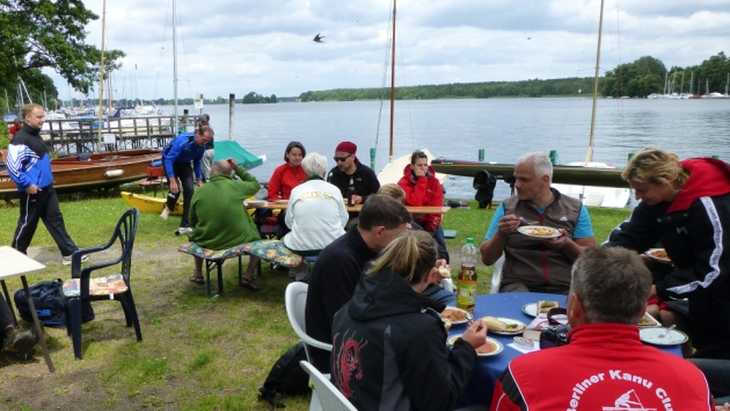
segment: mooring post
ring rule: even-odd
[[[550,160],[553,165],[557,165],[559,161],[559,157],[558,152],[557,150],[550,150],[549,154],[549,158]]]
[[[371,147],[369,151],[370,157],[370,168],[373,169],[375,168],[376,152],[376,148],[372,147]]]
[[[235,94],[230,92],[229,97],[229,110],[228,139],[232,141],[233,129],[233,121],[235,102]]]
[[[629,152],[627,156],[627,162],[630,162],[633,157],[635,153],[633,152]]]
[[[478,151],[478,160],[479,162],[483,162],[485,158],[485,149],[483,148],[479,148]]]

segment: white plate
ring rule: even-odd
[[[678,330],[661,327],[649,327],[645,328],[641,328],[639,331],[641,341],[654,345],[667,346],[679,345],[688,341],[688,336],[684,333]]]
[[[244,202],[244,206],[247,207],[259,207],[264,206],[267,202],[264,200],[245,200]]]
[[[646,311],[641,319],[646,318],[647,322],[651,322],[651,324],[642,325],[641,323],[637,324],[638,326],[642,328],[649,327],[662,327],[661,323],[652,316],[647,312]]]
[[[526,324],[518,320],[513,319],[504,317],[493,317],[507,324],[515,324],[519,326],[519,328],[515,330],[494,330],[488,327],[488,332],[501,335],[515,335],[522,334],[526,327]]]
[[[658,252],[662,252],[666,253],[666,250],[663,248],[653,248],[648,250],[644,253],[644,254],[653,259],[660,262],[667,263],[671,263],[671,259],[667,256],[666,258],[664,257],[659,257],[654,254]]]
[[[516,230],[520,233],[529,237],[543,239],[550,239],[560,237],[561,233],[558,229],[552,227],[537,225],[530,225],[526,226],[521,226]],[[545,229],[550,231],[550,234],[542,235],[536,235],[531,233],[531,230],[536,229],[536,228]]]
[[[453,325],[457,325],[464,324],[471,320],[473,318],[471,314],[469,312],[459,308],[455,307],[447,307],[443,310],[445,311],[449,310],[462,312],[466,315],[464,320],[458,321],[451,321],[452,326]]]
[[[477,352],[477,357],[490,357],[495,356],[499,354],[503,351],[504,347],[499,341],[491,337],[487,337],[487,342],[495,345],[496,349],[488,353],[481,353]],[[451,336],[447,340],[447,345],[452,346],[457,339],[461,338],[461,334]]]
[[[537,302],[532,302],[534,303],[528,303],[522,306],[522,312],[527,315],[531,317],[537,317],[538,312],[537,311]]]

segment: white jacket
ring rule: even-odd
[[[308,251],[321,250],[346,232],[344,228],[348,221],[349,217],[344,201],[339,188],[323,180],[310,180],[295,187],[291,192],[285,218],[285,223],[291,230],[283,239],[285,246],[294,251]]]

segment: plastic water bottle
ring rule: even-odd
[[[469,237],[465,239],[465,243],[461,250],[461,269],[457,281],[458,288],[457,303],[458,307],[471,312],[475,306],[477,289],[477,278],[476,267],[478,251],[473,238]]]

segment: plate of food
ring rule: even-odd
[[[560,305],[558,301],[548,300],[541,300],[537,302],[525,304],[522,308],[522,312],[529,316],[534,317],[541,313],[547,313],[550,309],[559,307]]]
[[[481,318],[482,324],[486,326],[489,332],[502,335],[514,335],[521,334],[527,326],[519,320],[503,317],[486,316]]]
[[[647,312],[645,312],[641,319],[639,321],[638,326],[643,328],[644,327],[661,327],[661,323],[651,315]]]
[[[252,199],[250,200],[245,200],[244,202],[244,206],[253,208],[265,206],[267,202],[266,200],[258,200]]]
[[[503,351],[504,347],[499,341],[491,337],[487,337],[485,343],[481,346],[475,349],[478,357],[490,357],[495,356],[499,354]],[[457,339],[461,339],[461,334],[451,336],[447,339],[447,343],[449,346],[453,346]]]
[[[680,345],[688,341],[688,336],[681,331],[672,328],[658,327],[647,327],[639,330],[640,340],[653,345],[666,346]]]
[[[657,261],[667,263],[671,263],[671,260],[668,255],[664,248],[654,248],[647,250],[644,254],[653,259]]]
[[[441,316],[443,320],[448,320],[451,325],[455,325],[464,324],[471,320],[472,316],[469,312],[459,308],[453,307],[447,307],[442,311]]]
[[[558,229],[551,227],[539,225],[527,225],[518,227],[517,231],[522,234],[530,237],[544,239],[550,239],[560,237],[561,233]]]

